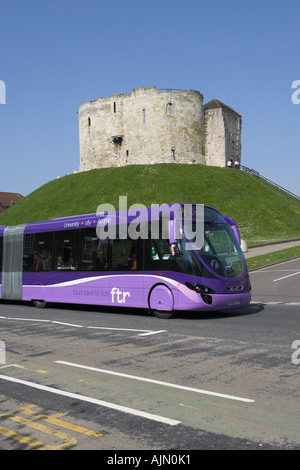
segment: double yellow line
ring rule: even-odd
[[[16,422],[24,426],[28,426],[38,431],[42,432],[55,438],[61,439],[63,442],[59,445],[49,445],[21,434],[10,429],[0,426],[0,434],[13,439],[21,443],[40,450],[64,450],[73,446],[77,443],[77,439],[64,432],[63,432],[36,421],[42,421],[75,432],[94,438],[97,438],[104,435],[103,434],[69,422],[59,418],[66,415],[66,413],[62,413],[49,416],[34,412],[32,408],[36,405],[28,405],[28,406],[17,409],[17,413],[21,413],[33,419],[23,417],[16,414],[6,414],[0,415],[0,419],[8,419]]]

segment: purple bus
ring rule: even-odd
[[[251,298],[251,287],[245,259],[240,247],[239,231],[233,219],[223,216],[214,208],[202,205],[201,218],[197,217],[197,205],[178,204],[182,214],[171,213],[164,227],[164,217],[160,211],[154,212],[148,207],[143,222],[128,211],[125,215],[117,212],[113,216],[93,214],[66,217],[43,222],[4,227],[0,227],[0,299],[31,301],[37,307],[44,307],[47,302],[97,305],[148,309],[160,318],[173,318],[181,311],[201,310],[206,311],[217,311],[248,306]],[[114,229],[114,237],[99,237],[98,226]],[[194,236],[196,224],[201,224],[203,237],[196,244]],[[129,236],[128,227],[135,222],[135,233],[141,236]],[[183,216],[186,207],[191,208],[189,219]],[[158,235],[154,237],[151,225],[155,223]]]

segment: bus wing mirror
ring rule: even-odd
[[[239,243],[240,245],[241,243],[241,242],[239,230],[236,223],[231,217],[226,216],[224,217],[223,217],[225,221],[231,228],[235,236]]]

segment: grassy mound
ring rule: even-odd
[[[212,205],[224,215],[228,215],[235,219],[238,224],[242,237],[250,244],[296,238],[300,238],[300,201],[259,178],[239,170],[198,165],[166,164],[156,164],[154,165],[139,165],[115,168],[100,169],[69,175],[49,182],[36,190],[12,207],[0,214],[0,225],[12,225],[73,215],[96,212],[100,204],[109,203],[119,210],[119,196],[127,196],[128,209],[132,204],[141,204],[145,205],[180,202]]]

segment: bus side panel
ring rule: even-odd
[[[144,276],[141,274],[128,275],[115,273],[110,275],[98,273],[86,276],[82,273],[30,273],[23,276],[24,281],[23,294],[24,300],[45,300],[49,302],[77,303],[82,304],[107,305],[145,308],[144,291]]]

